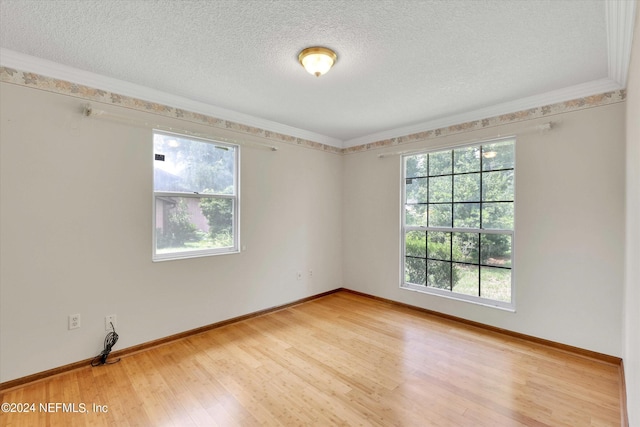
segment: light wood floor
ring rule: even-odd
[[[312,301],[213,330],[123,358],[119,364],[81,369],[7,391],[0,396],[2,402],[35,403],[37,412],[28,414],[0,413],[1,426],[86,426],[251,426],[255,425],[302,426],[360,425],[371,426],[620,426],[619,367],[425,314],[421,312],[341,291]],[[39,411],[39,403],[55,403],[85,403],[87,414]],[[93,404],[106,405],[107,413],[93,413]]]

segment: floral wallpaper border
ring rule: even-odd
[[[119,106],[172,118],[176,118],[190,122],[207,125],[213,127],[233,130],[241,133],[264,137],[266,139],[338,154],[342,154],[342,149],[340,148],[255,127],[206,115],[143,100],[49,77],[34,73],[26,72],[6,67],[0,67],[0,81],[75,97],[86,100]]]
[[[623,89],[511,113],[397,137],[342,149],[325,144],[213,117],[106,91],[37,74],[0,66],[0,81],[66,95],[92,101],[114,105],[220,128],[234,130],[242,133],[259,136],[271,140],[337,154],[349,154],[405,144],[455,134],[565,113],[590,108],[626,101],[626,91]]]
[[[400,145],[439,137],[482,129],[539,118],[595,107],[622,102],[626,100],[626,90],[622,89],[553,104],[482,119],[430,130],[347,148],[342,150],[343,154],[355,153],[380,148]]]

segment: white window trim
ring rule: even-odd
[[[400,289],[422,293],[470,303],[511,312],[516,312],[515,258],[516,189],[514,184],[514,225],[513,230],[479,229],[473,228],[409,226],[405,225],[406,217],[405,211],[406,199],[405,183],[406,179],[406,158],[413,156],[451,150],[468,147],[479,146],[510,140],[516,141],[516,135],[503,137],[467,143],[433,147],[422,150],[404,153],[400,156],[401,168],[400,193],[401,197],[400,210],[400,272],[399,276]],[[511,236],[511,303],[458,293],[447,290],[419,285],[405,282],[405,262],[406,256],[405,237],[406,231],[426,231],[459,232],[491,234],[507,234]],[[514,150],[514,174],[516,170],[516,158]]]
[[[241,151],[239,144],[233,144],[205,138],[153,129],[152,135],[159,134],[173,136],[191,140],[213,144],[219,146],[234,148],[236,155],[235,154],[234,182],[235,194],[231,195],[227,194],[197,194],[181,192],[157,192],[152,188],[152,261],[156,262],[205,257],[219,255],[240,253],[240,178]],[[156,197],[189,197],[202,199],[203,198],[221,198],[232,199],[234,202],[234,208],[233,223],[232,227],[234,235],[234,245],[231,247],[204,249],[167,253],[157,253],[156,210]],[[154,159],[153,152],[151,158]]]

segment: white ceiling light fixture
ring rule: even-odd
[[[301,51],[298,57],[300,63],[309,73],[318,77],[324,74],[330,70],[334,64],[337,58],[336,53],[329,48],[316,46],[307,48]]]

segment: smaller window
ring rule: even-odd
[[[154,174],[153,261],[238,252],[238,223],[239,201],[238,168],[239,146],[167,133],[154,132]]]

